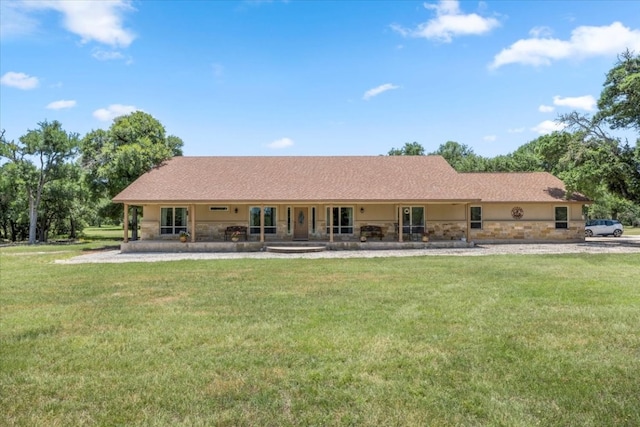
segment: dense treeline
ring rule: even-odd
[[[510,154],[487,158],[476,154],[466,145],[451,141],[442,144],[433,154],[442,155],[458,172],[512,172],[545,171],[551,173],[564,181],[568,190],[581,192],[596,202],[589,207],[587,214],[590,218],[613,217],[628,225],[640,226],[640,138],[633,143],[612,136],[611,131],[615,129],[626,129],[640,135],[640,56],[627,51],[620,55],[617,62],[607,75],[598,103],[598,112],[592,116],[582,115],[576,112],[559,116],[557,120],[566,125],[564,131],[542,136],[523,145]],[[388,155],[425,155],[425,150],[419,143],[413,142],[389,151]]]
[[[167,136],[161,123],[148,114],[139,111],[115,119],[108,130],[93,130],[83,137],[64,130],[59,122],[41,122],[35,129],[29,130],[15,142],[6,140],[2,130],[0,137],[0,239],[13,241],[46,242],[51,236],[75,238],[87,224],[120,223],[123,217],[122,206],[111,204],[111,198],[142,174],[170,157],[182,155],[183,140],[175,136]],[[640,139],[633,144],[611,136],[611,129],[627,129],[640,134],[640,56],[627,51],[623,53],[608,74],[598,104],[598,112],[592,116],[581,115],[575,112],[559,117],[558,121],[566,123],[565,131],[542,136],[523,145],[512,153],[489,158],[476,155],[470,147],[451,141],[442,144],[433,154],[443,155],[457,171],[507,172],[512,171],[547,171],[562,179],[569,190],[581,192],[597,202],[589,207],[589,217],[616,217],[626,224],[638,225],[640,221]],[[414,142],[389,151],[388,155],[425,155],[425,150],[419,143]]]
[[[161,123],[148,114],[138,111],[131,114],[116,118],[108,130],[93,130],[80,140],[78,134],[66,131],[58,121],[39,123],[35,129],[30,130],[17,141],[7,141],[4,136],[4,129],[0,135],[0,157],[4,159],[0,167],[0,238],[12,241],[47,242],[51,235],[73,238],[88,224],[119,223],[123,215],[122,206],[111,204],[110,199],[139,176],[168,158],[182,154],[183,141],[178,137],[165,135],[165,130]]]

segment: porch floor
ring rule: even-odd
[[[404,242],[370,241],[365,242],[353,241],[324,242],[320,241],[268,241],[264,242],[250,241],[228,242],[190,242],[182,243],[178,241],[156,240],[140,240],[120,243],[121,252],[125,253],[146,252],[163,252],[170,253],[193,252],[258,252],[262,251],[283,252],[287,250],[296,252],[332,250],[398,250],[450,248],[462,248],[473,247],[475,243],[457,240],[421,242]]]

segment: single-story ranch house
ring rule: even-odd
[[[320,156],[240,157],[175,157],[141,176],[113,199],[114,203],[123,203],[125,208],[125,235],[122,251],[135,250],[134,245],[153,241],[159,246],[169,241],[177,243],[181,232],[189,232],[187,246],[200,247],[193,250],[257,250],[269,243],[302,241],[355,248],[364,245],[402,243],[409,247],[437,242],[540,241],[584,241],[583,205],[590,201],[580,194],[567,194],[563,182],[549,173],[457,173],[442,156]],[[131,206],[142,207],[143,215],[140,226],[141,241],[128,242],[128,211]]]

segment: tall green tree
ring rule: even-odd
[[[157,119],[146,113],[137,111],[128,115],[117,117],[108,130],[96,130],[89,133],[84,137],[81,143],[81,164],[87,173],[88,182],[97,200],[105,197],[112,198],[143,174],[172,157],[182,155],[183,141],[179,138],[171,135],[167,136],[163,125]],[[135,211],[133,217],[135,222],[137,215]],[[117,210],[120,215],[122,210]]]
[[[417,142],[413,142],[411,143],[407,142],[402,148],[392,148],[388,153],[389,156],[397,156],[401,155],[410,156],[420,156],[425,155],[425,150],[423,146]]]
[[[128,115],[117,117],[107,131],[97,130],[88,133],[81,142],[81,163],[87,172],[92,187],[98,195],[103,192],[109,197],[113,197],[140,176],[169,158],[182,155],[183,141],[178,137],[166,135],[164,126],[149,114],[137,111]]]
[[[1,143],[0,154],[16,165],[16,184],[23,187],[28,195],[29,205],[29,236],[28,240],[30,244],[36,243],[36,235],[38,220],[38,213],[44,190],[54,182],[65,178],[69,172],[69,162],[76,155],[79,141],[77,134],[64,131],[60,122],[56,121],[50,122],[45,121],[38,124],[38,128],[29,131],[18,139],[20,143],[8,142],[3,138]]]
[[[640,132],[640,55],[627,50],[619,56],[616,64],[608,73],[598,103],[599,112],[596,116],[597,120],[604,120],[610,124],[612,129],[621,128],[633,128]]]
[[[445,143],[440,145],[437,150],[428,154],[433,155],[442,155],[454,169],[459,172],[484,171],[486,170],[486,160],[482,157],[475,154],[473,150],[469,146],[453,141],[448,141]]]

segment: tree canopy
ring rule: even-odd
[[[401,148],[392,148],[387,154],[391,156],[406,155],[416,155],[420,156],[425,154],[425,150],[419,143],[415,142],[410,143],[408,142]]]
[[[96,194],[103,194],[108,197],[113,197],[141,175],[172,157],[182,155],[183,140],[175,136],[166,136],[164,126],[149,114],[139,111],[116,118],[108,130],[94,130],[87,134],[81,141],[81,164],[87,172],[90,186]]]
[[[599,112],[596,116],[597,120],[604,120],[610,124],[612,129],[621,128],[634,128],[640,132],[640,55],[627,50],[618,57],[618,61],[615,65],[608,73],[598,103]]]

